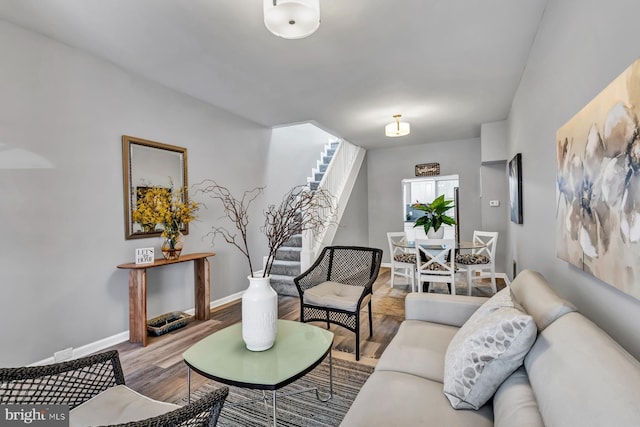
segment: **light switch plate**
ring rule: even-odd
[[[494,207],[498,207],[500,204],[499,200],[490,200],[489,205],[489,206]]]

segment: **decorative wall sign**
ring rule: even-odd
[[[522,224],[523,222],[522,184],[522,167],[521,154],[517,153],[509,163],[508,168],[508,175],[510,195],[510,215],[511,221],[517,224]]]
[[[640,299],[640,141],[638,119],[640,115],[640,60],[637,60],[571,119],[557,131],[557,179],[556,242],[557,256],[621,290]]]
[[[436,176],[440,174],[440,167],[439,163],[428,163],[424,164],[419,164],[415,166],[415,176]]]
[[[154,248],[137,248],[135,256],[135,264],[154,264]]]

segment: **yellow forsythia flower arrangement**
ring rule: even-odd
[[[182,227],[192,221],[196,218],[195,213],[199,207],[197,203],[192,201],[188,201],[186,190],[182,188],[175,192],[172,188],[158,187],[150,187],[143,194],[139,194],[135,209],[132,215],[134,221],[141,225],[145,231],[153,231],[158,224],[163,226],[162,236],[170,242],[173,248]]]

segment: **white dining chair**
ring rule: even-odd
[[[408,247],[408,241],[404,232],[388,232],[387,235],[389,247],[389,251],[391,255],[391,288],[393,288],[395,279],[396,276],[405,278],[411,286],[412,292],[414,292],[415,284],[415,272],[416,268],[415,255],[413,249]]]
[[[456,295],[455,276],[456,272],[455,253],[455,240],[451,239],[417,239],[415,242],[415,247],[417,274],[417,283],[419,291],[422,292],[422,283],[447,283],[450,291],[450,295]]]
[[[468,295],[471,295],[473,283],[476,279],[487,278],[491,278],[491,287],[493,295],[497,292],[495,272],[495,255],[498,236],[498,232],[479,231],[475,230],[473,236],[473,243],[480,247],[472,249],[471,253],[459,253],[456,257],[456,262],[459,266],[461,271],[466,270],[468,291]]]

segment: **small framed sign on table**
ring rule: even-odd
[[[154,248],[136,248],[135,259],[135,264],[154,264]]]
[[[419,164],[415,166],[415,176],[421,177],[422,176],[436,176],[440,174],[440,167],[439,163],[427,163],[423,164]]]

